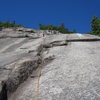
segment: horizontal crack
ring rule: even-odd
[[[80,42],[81,41],[86,42],[99,41],[100,41],[100,39],[69,39],[71,40],[67,40],[67,42]]]
[[[68,42],[66,41],[56,41],[46,44],[43,45],[44,48],[50,48],[56,46],[64,46],[68,44]]]

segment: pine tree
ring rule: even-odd
[[[99,20],[97,16],[94,16],[91,22],[91,30],[93,34],[100,34],[100,18]]]
[[[2,21],[0,21],[0,32],[2,29]]]

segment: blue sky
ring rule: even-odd
[[[12,20],[16,20],[17,25],[18,24],[22,24],[26,27],[34,28],[38,28],[38,24],[51,24],[58,25],[63,22],[69,30],[75,29],[78,31],[76,32],[82,33],[89,32],[90,30],[90,22],[94,14],[100,18],[100,0],[0,0],[0,20],[4,21],[9,20],[14,21]]]

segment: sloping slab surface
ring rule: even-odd
[[[43,53],[44,59],[49,57],[52,56],[55,58],[52,62],[49,63],[44,66],[43,67],[41,71],[41,77],[30,78],[18,88],[16,92],[10,97],[9,96],[9,100],[36,100],[34,99],[38,98],[38,100],[100,100],[100,43],[99,41],[97,42],[72,42],[67,44],[69,45],[65,46],[55,46],[48,49]],[[75,37],[79,38],[77,35]]]
[[[0,41],[0,92],[1,94],[2,86],[2,81],[6,81],[10,78],[9,84],[8,82],[9,86],[9,91],[11,88],[10,86],[12,86],[13,90],[16,90],[13,88],[17,88],[18,85],[26,79],[27,79],[28,75],[33,71],[33,69],[37,67],[38,65],[39,58],[37,57],[37,53],[38,51],[37,50],[40,44],[41,44],[42,38],[38,39],[21,38],[1,38]],[[16,84],[16,87],[13,87],[15,84]],[[13,82],[15,82],[17,83],[13,83]],[[11,85],[11,81],[12,83]]]
[[[69,42],[78,41],[100,41],[100,37],[94,35],[86,34],[69,34],[67,35],[67,39]]]

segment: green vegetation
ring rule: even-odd
[[[97,35],[99,35],[100,37],[100,19],[96,16],[94,16],[91,22],[91,30],[90,34]]]
[[[58,31],[62,33],[76,33],[76,30],[74,28],[73,31],[69,31],[65,26],[64,23],[61,23],[60,26],[49,25],[45,25],[39,24],[39,29],[42,30],[54,30]]]
[[[0,21],[0,30],[2,30],[4,28],[17,27],[22,27],[22,25],[20,24],[17,25],[15,22],[16,21],[10,22],[9,20],[4,22]]]

